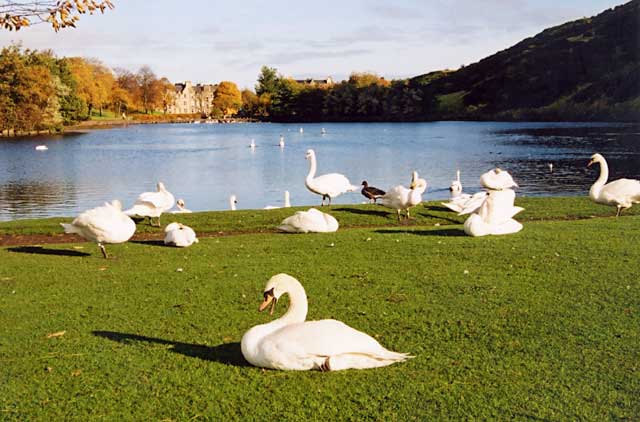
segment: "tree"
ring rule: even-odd
[[[91,118],[91,114],[94,108],[98,108],[101,116],[104,107],[108,105],[111,99],[111,92],[115,83],[113,75],[110,70],[100,62],[96,60],[87,60],[80,57],[68,58],[69,67],[78,86],[78,94],[86,103],[88,107],[87,117]]]
[[[242,96],[236,84],[229,81],[221,81],[218,85],[214,94],[214,98],[212,104],[212,115],[215,117],[224,117],[236,114],[242,105]]]
[[[71,27],[75,28],[75,24],[79,19],[79,15],[87,13],[92,14],[99,10],[102,14],[107,9],[113,9],[114,6],[110,0],[70,0],[48,1],[22,1],[0,0],[0,27],[10,31],[14,30],[18,31],[23,27],[27,27],[35,23],[48,22],[56,32],[62,28]]]
[[[256,93],[259,97],[263,94],[267,94],[272,95],[277,92],[279,83],[281,78],[277,73],[277,69],[268,67],[266,66],[262,66],[260,74],[258,78],[258,83],[255,88]]]
[[[149,66],[146,65],[140,68],[136,77],[138,83],[141,103],[143,109],[146,114],[153,110],[159,100],[160,94],[157,83],[157,78],[156,76]]]
[[[169,81],[166,77],[164,77],[156,81],[155,88],[159,91],[160,103],[164,114],[168,113],[168,108],[174,103],[176,95],[175,85]]]

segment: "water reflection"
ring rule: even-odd
[[[0,220],[47,216],[72,215],[115,198],[130,206],[140,192],[154,189],[160,179],[178,197],[184,198],[191,210],[227,209],[229,195],[237,194],[239,208],[261,208],[268,204],[281,204],[284,190],[290,190],[293,204],[319,204],[320,198],[306,190],[303,182],[309,168],[304,156],[308,147],[316,150],[319,174],[338,172],[345,174],[354,185],[366,180],[380,188],[409,183],[410,171],[416,168],[429,182],[426,199],[444,198],[457,168],[461,169],[464,189],[469,193],[479,189],[478,176],[496,165],[507,169],[519,183],[521,195],[583,195],[597,176],[597,170],[585,168],[591,154],[600,151],[609,161],[612,178],[640,178],[640,125],[563,123],[434,122],[402,124],[305,124],[303,134],[298,131],[300,125],[267,124],[215,125],[144,125],[98,131],[72,136],[0,141]],[[337,197],[335,204],[360,203],[365,199],[356,193]],[[35,151],[35,145],[46,144],[50,149],[45,152]],[[285,137],[286,148],[277,147],[280,134]],[[251,139],[255,139],[255,150],[248,147]],[[548,163],[553,163],[553,172],[549,171]]]

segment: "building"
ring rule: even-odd
[[[175,94],[173,104],[169,105],[167,112],[173,114],[193,114],[210,115],[214,96],[217,85],[211,84],[202,84],[192,85],[191,81],[186,81],[183,83],[175,83]]]
[[[325,88],[330,87],[334,84],[334,82],[331,77],[327,77],[326,79],[314,79],[310,78],[306,79],[296,80],[295,81],[300,84],[310,86],[321,88]]]

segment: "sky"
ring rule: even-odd
[[[80,56],[98,59],[111,68],[121,67],[134,71],[148,64],[158,77],[167,77],[173,82],[216,83],[223,80],[235,81],[241,88],[253,88],[261,67],[265,65],[276,68],[280,74],[297,79],[331,77],[335,80],[345,79],[353,72],[373,72],[388,79],[406,78],[441,69],[454,69],[470,64],[538,33],[548,27],[584,17],[592,16],[625,2],[621,0],[394,0],[328,0],[312,2],[276,0],[207,1],[203,0],[153,0],[113,0],[116,9],[94,16],[82,16],[75,29],[66,29],[56,33],[44,23],[16,32],[0,31],[0,47],[19,41],[25,48],[53,50],[58,56]]]

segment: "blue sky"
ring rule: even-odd
[[[152,2],[140,0],[112,0],[117,8],[102,15],[81,17],[77,28],[56,33],[44,24],[14,32],[0,31],[0,46],[18,41],[28,48],[51,49],[60,56],[80,56],[96,58],[111,67],[123,67],[135,71],[142,65],[149,64],[158,76],[165,76],[174,82],[185,80],[210,83],[231,79],[241,87],[253,87],[261,65],[275,67],[284,75],[298,78],[331,76],[335,79],[344,79],[353,71],[371,71],[389,79],[413,76],[436,70],[467,65],[538,33],[545,28],[582,17],[595,15],[608,8],[624,3],[620,0],[443,0],[330,0],[311,2],[275,0],[271,1],[248,0],[231,2],[156,0]]]

